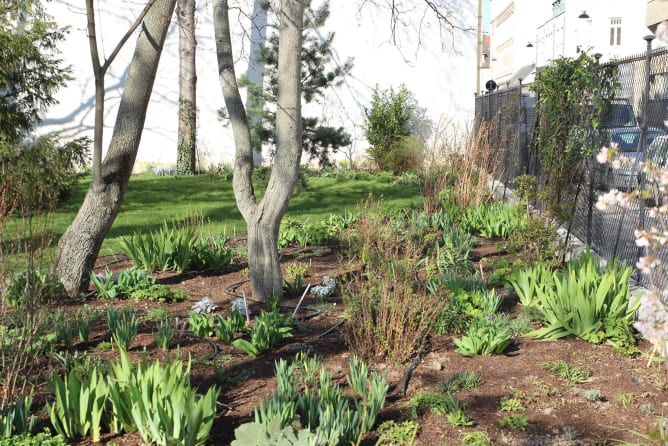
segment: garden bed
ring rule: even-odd
[[[419,428],[415,444],[426,445],[460,444],[467,433],[485,431],[493,444],[528,445],[610,444],[609,440],[642,441],[630,431],[645,433],[648,426],[655,426],[661,412],[668,413],[668,394],[662,366],[643,355],[628,357],[615,353],[609,344],[596,345],[572,337],[549,342],[518,337],[505,353],[469,358],[456,353],[452,338],[462,335],[434,335],[429,338],[425,353],[406,382],[410,363],[371,362],[372,369],[386,373],[389,388],[386,405],[380,413],[377,426],[385,421],[411,421]],[[317,311],[301,321],[293,336],[271,351],[253,359],[230,344],[211,338],[205,339],[190,335],[177,335],[167,352],[156,347],[150,326],[143,325],[129,350],[133,358],[164,359],[179,352],[192,358],[191,383],[203,390],[216,383],[221,389],[218,411],[208,444],[225,445],[233,440],[235,427],[253,420],[252,411],[275,388],[274,365],[278,358],[290,359],[300,350],[307,350],[322,356],[324,366],[331,372],[336,383],[343,385],[351,352],[346,344],[340,323],[345,317],[345,308],[338,292],[328,299],[307,296],[301,304]],[[187,292],[190,298],[186,302],[173,303],[97,300],[92,294],[86,301],[68,302],[67,311],[76,311],[84,305],[99,309],[132,305],[145,315],[160,307],[186,319],[193,304],[208,296],[218,307],[217,314],[228,314],[236,293],[249,294],[245,265],[233,265],[220,274],[179,273],[160,273],[159,282]],[[291,246],[282,250],[282,262],[308,262],[310,273],[304,283],[319,284],[324,276],[345,277],[358,266],[343,257],[336,246],[321,250]],[[409,406],[423,392],[439,393],[445,384],[456,376],[478,375],[479,383],[473,388],[458,387],[453,393],[465,406],[465,414],[474,424],[470,426],[453,427],[444,414],[439,414],[435,403],[420,405],[413,410]],[[105,359],[118,358],[117,350],[99,347],[107,340],[105,324],[94,324],[89,343],[73,346]],[[491,241],[477,243],[470,257],[480,260],[474,266],[492,273],[486,260],[507,255]],[[104,436],[103,443],[121,445],[142,444],[141,437],[135,433],[122,436]],[[514,413],[525,417],[528,424],[524,430],[500,426],[499,421]],[[502,310],[513,314],[521,311],[516,297],[508,291],[503,293]],[[131,262],[101,257],[97,267],[107,266],[114,272],[131,266]],[[559,365],[588,374],[581,380],[559,377]],[[48,393],[48,386],[38,384],[36,400],[42,402]],[[288,311],[297,305],[298,296],[281,301]],[[376,444],[378,432],[374,430],[362,444]],[[652,350],[649,343],[641,342],[638,347],[644,352]],[[251,311],[261,310],[262,304],[250,302]],[[76,444],[92,444],[88,438]]]

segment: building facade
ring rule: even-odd
[[[650,5],[643,0],[491,0],[490,29],[490,63],[489,76],[501,89],[516,86],[520,81],[531,82],[536,72],[558,57],[576,57],[579,51],[587,51],[591,54],[601,53],[601,63],[646,51],[646,42],[643,38],[651,32],[648,28],[648,12]],[[668,0],[652,0],[654,10],[664,12],[668,7]],[[655,46],[665,44],[657,40]]]

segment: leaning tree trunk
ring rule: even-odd
[[[278,254],[277,240],[280,224],[297,180],[302,149],[301,144],[301,95],[300,62],[303,19],[303,0],[282,0],[279,12],[280,27],[279,42],[277,117],[277,144],[272,172],[265,194],[260,202],[256,201],[251,178],[253,166],[253,156],[248,119],[240,96],[233,63],[227,0],[214,0],[214,28],[216,41],[220,82],[234,134],[236,151],[233,184],[237,205],[247,224],[249,269],[253,299],[266,300],[275,292],[280,292],[283,283]]]
[[[89,276],[102,243],[119,211],[134,164],[144,124],[147,109],[161,53],[175,5],[176,0],[157,0],[145,17],[141,33],[138,39],[121,100],[113,133],[108,152],[101,168],[102,187],[96,188],[91,185],[76,217],[59,241],[53,267],[53,272],[59,275],[68,293],[73,296],[88,288]]]
[[[177,149],[177,172],[192,175],[196,173],[196,124],[197,119],[196,88],[197,81],[196,70],[195,8],[197,0],[178,0],[177,7],[177,15],[179,19],[179,103]]]

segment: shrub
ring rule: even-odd
[[[380,170],[391,171],[398,174],[417,167],[421,163],[424,144],[419,137],[413,134],[411,122],[417,111],[417,103],[407,88],[402,84],[397,91],[392,88],[382,91],[377,87],[373,90],[371,106],[365,111],[366,115],[365,135],[371,146],[368,153]]]
[[[407,360],[421,349],[425,338],[431,331],[446,302],[442,295],[430,292],[422,285],[415,283],[415,278],[417,261],[413,259],[400,259],[386,262],[382,267],[368,267],[365,276],[358,276],[357,281],[364,281],[364,285],[355,290],[349,288],[342,296],[347,309],[346,339],[351,348],[363,358],[386,358],[391,361],[401,362]]]

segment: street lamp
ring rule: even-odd
[[[535,46],[533,45],[532,42],[529,41],[526,46],[527,48],[531,48]]]
[[[578,17],[580,19],[588,19],[591,17],[585,12],[587,11],[583,11]]]

